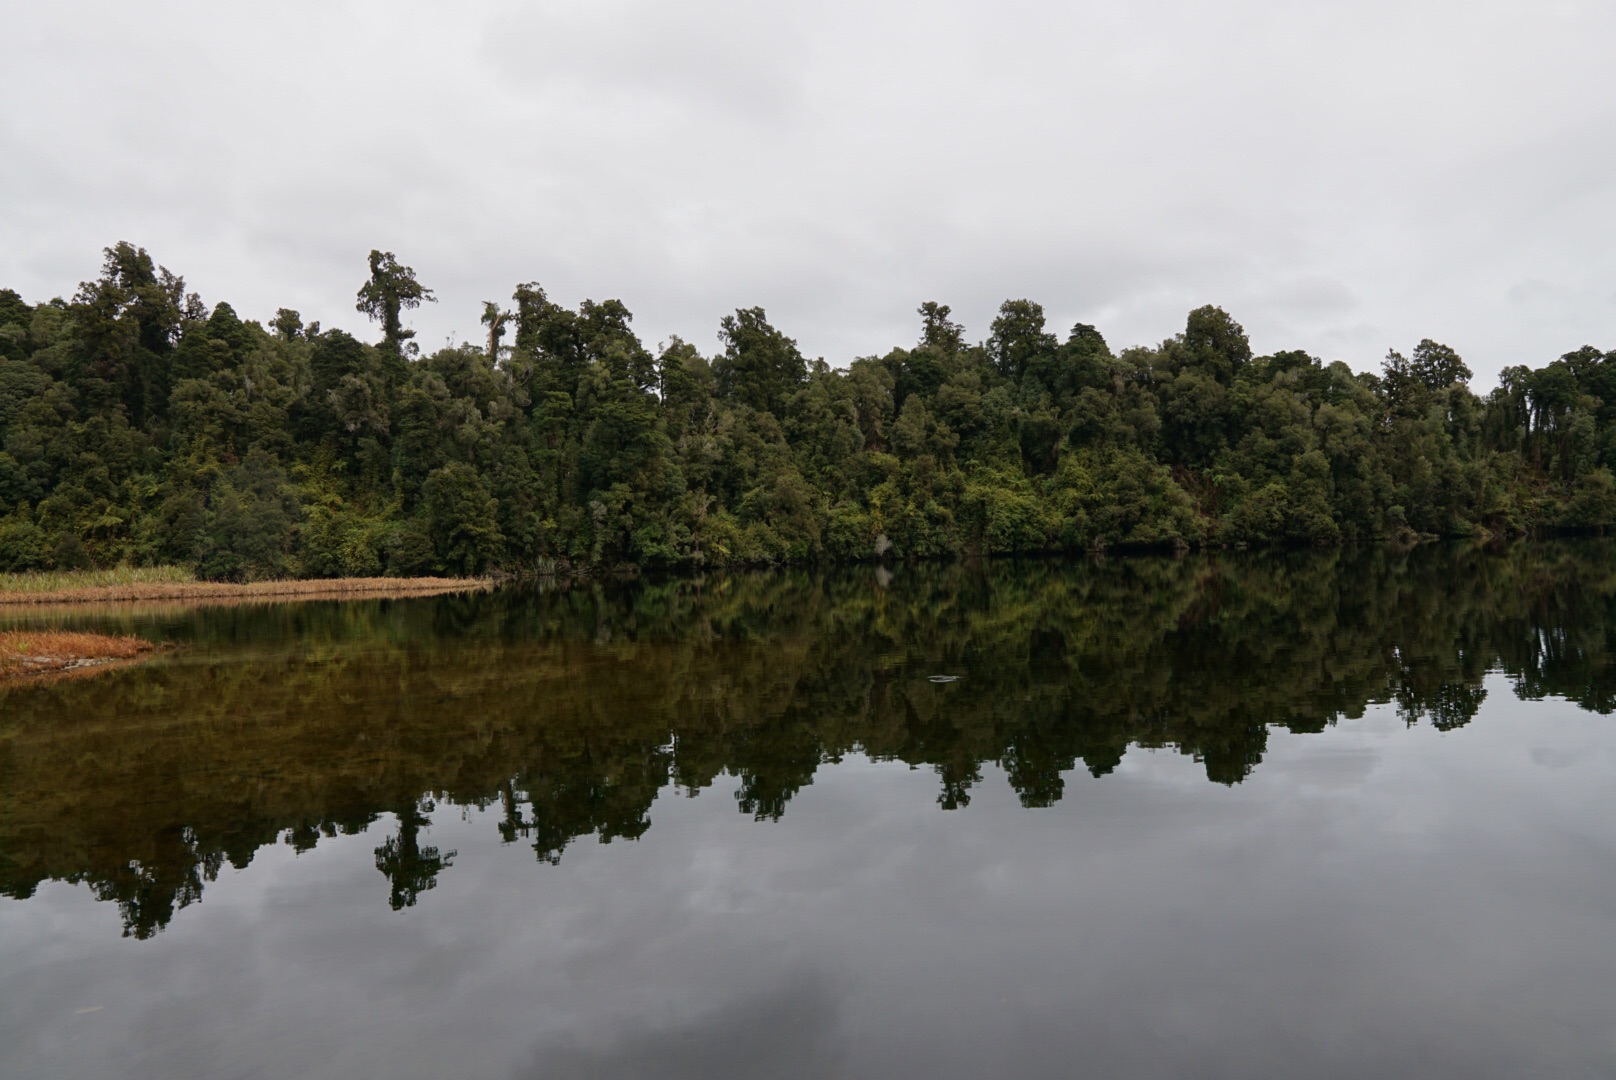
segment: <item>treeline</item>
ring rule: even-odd
[[[374,252],[356,307],[381,325],[374,345],[281,309],[265,326],[220,303],[210,308],[143,250],[121,242],[72,299],[33,304],[0,289],[0,570],[181,563],[215,579],[801,562],[1158,546],[1324,544],[1404,536],[1607,529],[1616,519],[1616,356],[1588,346],[1538,369],[1511,367],[1485,399],[1468,388],[1470,373],[1455,351],[1427,339],[1369,375],[1295,351],[1255,357],[1240,325],[1215,306],[1191,311],[1182,333],[1156,346],[1114,352],[1097,329],[1080,323],[1062,341],[1033,301],[1006,301],[983,342],[971,344],[944,304],[922,304],[918,343],[836,369],[806,357],[757,307],[722,318],[716,356],[675,338],[653,353],[632,331],[630,311],[616,299],[562,307],[534,283],[518,286],[511,305],[485,304],[486,342],[421,353],[402,315],[433,296],[391,253]]]
[[[1113,772],[1133,747],[1168,748],[1195,759],[1210,781],[1231,785],[1260,774],[1274,728],[1312,734],[1387,703],[1409,724],[1456,732],[1477,718],[1495,672],[1524,700],[1558,695],[1600,714],[1616,711],[1616,540],[1480,547],[1471,543],[1060,561],[1017,560],[574,581],[445,598],[100,615],[98,625],[187,646],[149,665],[76,680],[0,687],[0,896],[27,897],[44,880],[80,881],[122,908],[131,934],[152,935],[227,866],[246,867],[264,846],[286,842],[300,850],[392,820],[374,848],[378,901],[406,907],[452,863],[420,833],[437,806],[483,806],[514,856],[557,862],[579,838],[632,839],[646,834],[668,793],[730,788],[740,814],[773,821],[830,765],[856,752],[929,770],[942,809],[966,807],[981,784],[1008,784],[1027,808],[1057,805],[1071,787]]]

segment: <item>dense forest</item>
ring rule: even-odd
[[[854,752],[932,772],[941,809],[967,808],[979,787],[1009,785],[1026,808],[1055,806],[1076,785],[1113,773],[1133,747],[1168,748],[1197,760],[1209,781],[1232,786],[1260,774],[1275,729],[1311,735],[1383,703],[1410,725],[1457,733],[1478,719],[1492,678],[1525,700],[1557,695],[1604,715],[1616,710],[1616,540],[1478,546],[1471,542],[1129,558],[937,562],[920,565],[574,579],[438,599],[100,613],[101,626],[187,646],[151,664],[80,679],[0,685],[0,896],[27,897],[44,880],[80,881],[121,908],[130,934],[153,935],[227,866],[245,867],[266,844],[308,849],[339,835],[375,832],[376,902],[409,907],[454,861],[422,835],[433,814],[482,806],[515,856],[557,862],[579,838],[634,839],[651,830],[659,796],[728,788],[738,812],[765,821],[781,818],[822,769]]]
[[[1427,339],[1367,374],[1295,350],[1255,357],[1240,324],[1216,306],[1190,312],[1183,332],[1157,345],[1114,352],[1097,329],[1079,323],[1061,340],[1034,301],[1007,300],[978,344],[940,303],[922,304],[917,343],[837,367],[809,359],[755,307],[722,318],[716,356],[675,338],[653,352],[633,333],[630,311],[617,299],[561,306],[536,283],[517,286],[511,305],[485,304],[486,342],[420,351],[403,316],[434,296],[392,253],[374,252],[355,306],[381,326],[373,344],[281,309],[266,324],[244,319],[226,302],[209,307],[142,249],[120,242],[72,299],[29,304],[12,289],[0,294],[0,570],[181,563],[212,579],[784,563],[1159,546],[1326,544],[1385,538],[1601,530],[1616,523],[1616,354],[1586,346],[1540,368],[1510,367],[1484,399],[1468,388],[1470,372],[1454,350]]]

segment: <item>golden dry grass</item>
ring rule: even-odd
[[[5,590],[5,582],[0,579],[0,605],[47,605],[165,601],[177,601],[192,604],[227,603],[255,600],[283,601],[341,598],[389,598],[472,591],[488,588],[491,583],[484,579],[430,578],[345,578],[257,582],[240,584],[181,581],[135,581],[119,584],[72,585],[51,589]]]
[[[154,649],[150,643],[138,638],[82,632],[42,631],[0,631],[0,678],[67,671],[111,661],[129,660]]]

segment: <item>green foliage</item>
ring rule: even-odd
[[[392,252],[383,252],[373,249],[369,256],[370,279],[358,290],[356,309],[371,319],[382,323],[385,346],[396,352],[402,348],[405,341],[414,336],[414,331],[401,326],[401,311],[417,309],[422,302],[436,302],[432,291],[419,284],[412,268],[399,264]]]
[[[208,580],[250,581],[293,576],[298,568],[293,556],[294,526],[299,513],[295,493],[272,455],[257,449],[240,464],[227,470],[211,487],[194,551],[198,576]]]
[[[474,468],[462,462],[453,462],[432,472],[423,485],[423,503],[427,532],[431,539],[438,569],[467,576],[475,575],[498,563],[504,541],[497,522],[497,503]]]
[[[43,570],[51,567],[49,539],[45,532],[35,523],[27,505],[19,505],[9,516],[0,520],[0,571],[8,575],[22,572]]]
[[[1061,545],[1070,549],[1103,549],[1109,547],[1146,547],[1194,543],[1204,538],[1204,526],[1196,515],[1194,503],[1165,466],[1153,462],[1141,451],[1130,448],[1105,451],[1074,451],[1064,458],[1053,485]]]
[[[794,341],[769,324],[761,307],[738,310],[721,321],[720,336],[726,349],[713,363],[718,393],[723,397],[759,410],[780,413],[786,397],[806,377],[806,365]]]
[[[1608,485],[1616,463],[1616,355],[1586,346],[1538,369],[1509,368],[1485,401],[1469,389],[1470,370],[1453,350],[1428,338],[1368,376],[1295,350],[1255,357],[1241,324],[1213,305],[1188,313],[1183,332],[1155,346],[1113,353],[1098,329],[1078,323],[1062,343],[1033,300],[1005,301],[979,345],[939,302],[921,304],[917,343],[837,368],[813,362],[755,306],[721,319],[716,357],[675,337],[654,355],[633,332],[631,312],[617,299],[562,306],[534,282],[516,287],[511,308],[484,303],[485,340],[420,355],[402,318],[433,295],[389,252],[374,251],[357,306],[383,327],[377,345],[279,308],[266,329],[223,302],[209,308],[140,248],[119,243],[72,299],[34,303],[0,289],[0,565],[19,567],[184,563],[208,577],[328,576],[928,557],[1195,545],[1312,545],[1400,536],[1603,529],[1616,525]]]
[[[1609,469],[1601,467],[1589,472],[1578,479],[1567,503],[1562,523],[1572,529],[1603,532],[1616,524],[1616,480]]]

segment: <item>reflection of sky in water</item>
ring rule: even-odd
[[[1522,702],[1494,675],[1478,717],[1459,733],[1406,727],[1390,704],[1320,735],[1271,734],[1263,765],[1238,787],[1209,784],[1197,763],[1170,751],[1131,751],[1110,778],[1069,773],[1061,802],[1029,811],[990,764],[966,809],[939,811],[934,773],[853,755],[821,769],[778,823],[737,813],[730,779],[692,799],[664,788],[641,841],[575,842],[555,867],[498,840],[499,813],[439,804],[420,840],[458,855],[417,905],[393,912],[373,854],[393,819],[296,855],[287,845],[264,848],[246,871],[226,869],[200,902],[148,942],[121,938],[118,912],[72,884],[46,883],[32,901],[0,901],[0,1074],[11,1076],[513,1077],[628,1076],[1579,1076],[1616,1070],[1610,1006],[1616,983],[1616,850],[1606,823],[1616,769],[1616,726],[1562,701]]]

